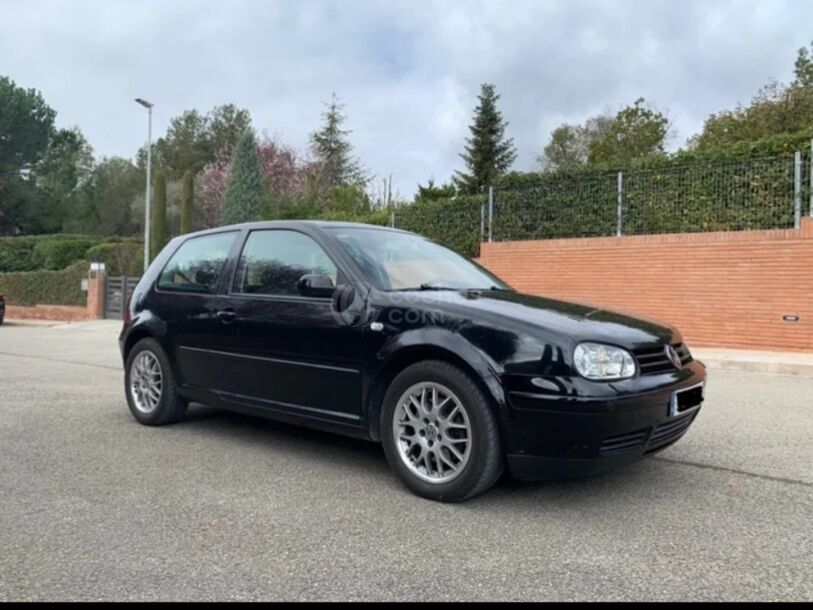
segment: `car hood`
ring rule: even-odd
[[[433,292],[410,293],[414,304],[462,315],[474,322],[509,326],[518,331],[565,338],[573,342],[588,341],[604,342],[632,349],[647,345],[677,342],[681,340],[678,332],[669,325],[627,313],[610,310],[590,305],[509,291],[439,291]]]

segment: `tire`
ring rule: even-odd
[[[435,501],[454,502],[464,501],[488,490],[500,477],[504,464],[497,421],[489,399],[469,375],[457,367],[444,361],[425,361],[409,366],[393,380],[384,398],[380,426],[383,447],[389,464],[404,484],[415,494]],[[437,390],[434,407],[429,411],[424,410],[423,404],[432,405],[432,390]]]
[[[125,393],[131,413],[139,423],[151,426],[159,426],[182,420],[186,413],[188,402],[178,395],[171,367],[164,351],[155,339],[146,338],[139,341],[132,349],[127,358],[125,369]],[[144,390],[146,386],[138,382],[146,376],[138,371],[149,370],[151,374],[147,375],[153,381],[151,393]],[[160,387],[156,399],[155,383],[160,377]]]

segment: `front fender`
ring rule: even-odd
[[[479,377],[484,378],[497,375],[499,371],[495,361],[460,335],[446,329],[434,327],[436,328],[420,328],[408,330],[392,337],[382,346],[377,355],[379,362],[384,366],[402,350],[428,346],[445,351],[462,359],[476,372]]]
[[[390,337],[377,353],[379,375],[377,381],[383,376],[388,382],[406,366],[423,359],[439,358],[453,362],[470,374],[491,399],[496,411],[502,430],[503,423],[508,416],[508,405],[499,374],[500,369],[494,360],[463,337],[445,328],[428,328],[412,329]],[[379,394],[375,395],[371,405],[369,415],[373,437],[377,439],[380,405],[387,388],[381,386]]]

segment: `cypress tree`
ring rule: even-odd
[[[151,260],[157,256],[168,241],[167,216],[167,181],[165,171],[157,171],[153,186],[154,194],[154,198],[151,213],[151,249],[150,247]]]
[[[328,187],[343,186],[363,183],[366,175],[352,154],[352,146],[348,138],[351,131],[342,128],[346,118],[342,110],[343,106],[334,92],[331,99],[322,115],[323,123],[321,129],[311,134],[311,143],[314,154],[322,164],[322,172],[324,184]]]
[[[257,145],[253,132],[249,130],[244,133],[236,146],[224,197],[224,203],[222,219],[223,224],[232,224],[257,220],[261,218],[262,208],[262,202],[265,192],[261,166],[257,151]]]
[[[465,152],[460,155],[466,164],[468,172],[457,171],[454,181],[461,192],[468,194],[481,193],[507,172],[516,158],[516,152],[512,138],[505,139],[505,130],[508,124],[503,118],[501,112],[496,108],[499,97],[493,84],[483,84],[478,99],[478,105],[475,110],[474,122],[470,126],[471,135],[467,140]]]
[[[193,196],[194,188],[194,177],[191,170],[187,170],[184,174],[182,180],[182,192],[180,216],[180,234],[185,234],[192,231]]]

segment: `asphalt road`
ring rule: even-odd
[[[561,483],[526,484],[504,481],[486,495],[462,505],[441,505],[412,496],[390,473],[382,452],[376,445],[194,406],[188,422],[163,428],[143,428],[131,418],[124,399],[114,323],[92,323],[53,327],[8,325],[0,327],[0,600],[503,600],[813,600],[813,378],[711,371],[706,406],[684,440],[656,457],[608,475]]]

